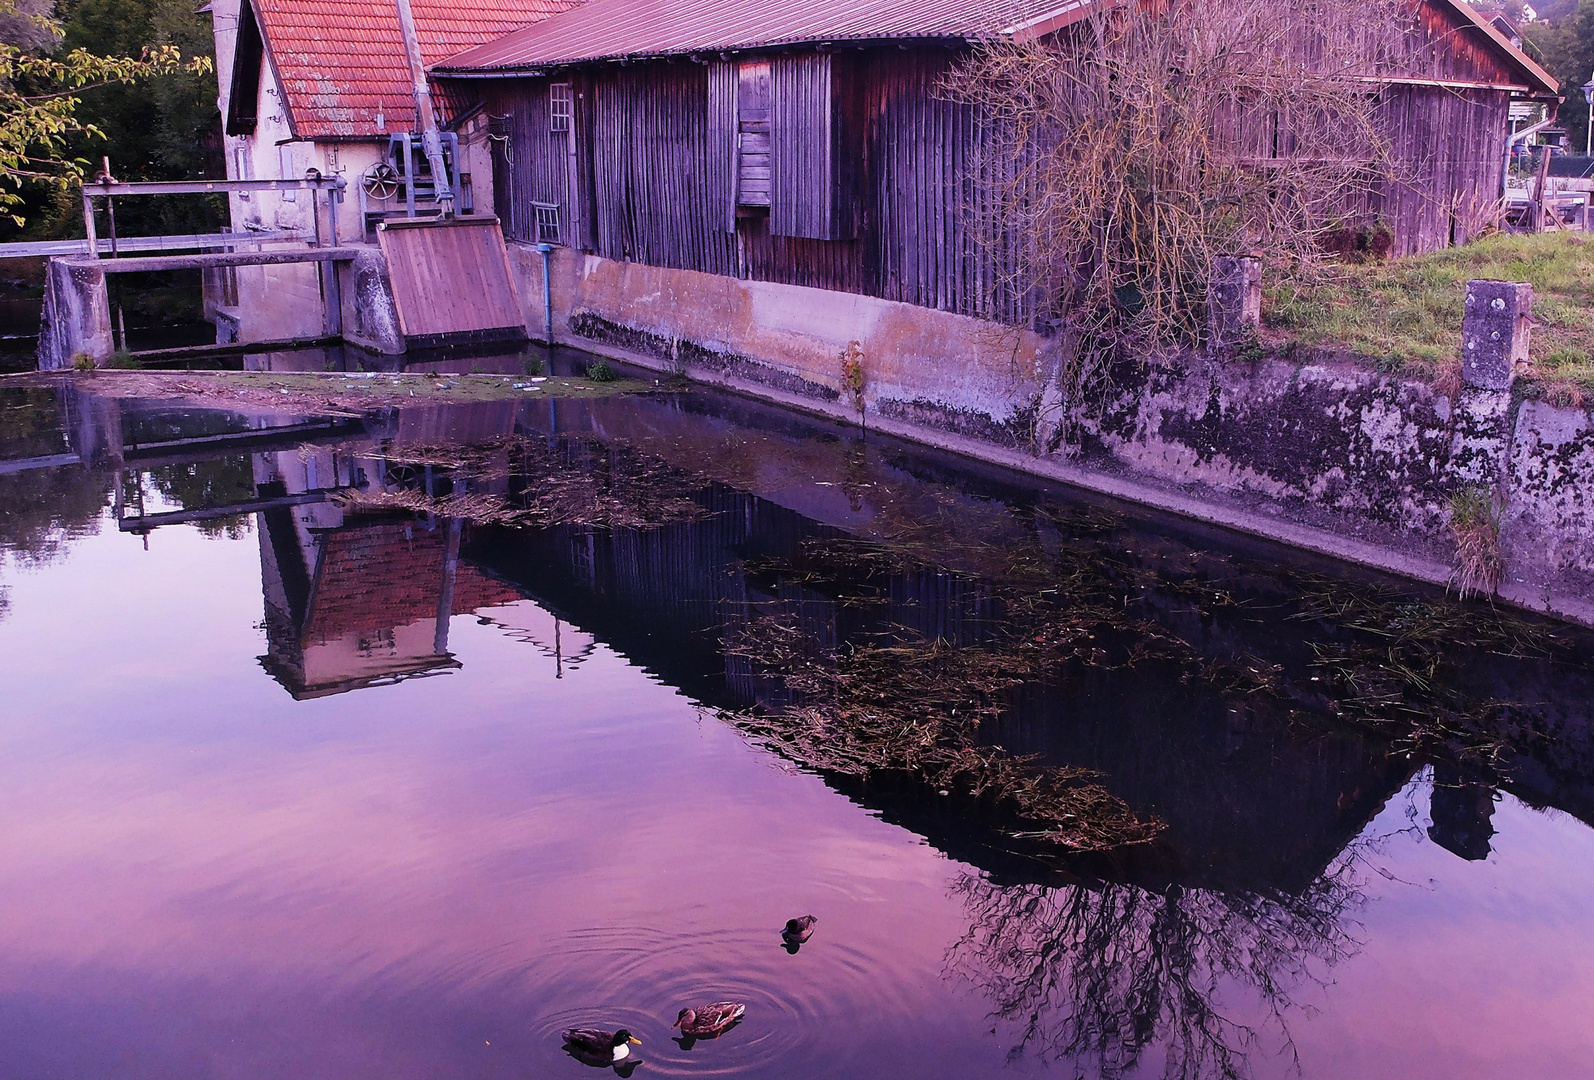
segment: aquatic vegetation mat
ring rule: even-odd
[[[336,498],[350,513],[422,512],[444,517],[458,517],[477,524],[522,527],[579,525],[610,529],[647,529],[708,516],[709,511],[688,495],[706,483],[694,474],[671,465],[656,456],[593,440],[547,441],[530,437],[505,439],[480,447],[409,447],[385,450],[389,484],[375,490],[342,492]],[[436,473],[446,491],[430,492],[423,487],[427,469]]]
[[[1022,656],[998,650],[954,646],[943,640],[907,640],[893,644],[869,644],[813,655],[801,634],[776,616],[767,616],[751,622],[725,645],[728,655],[741,657],[779,677],[798,702],[760,711],[724,712],[724,716],[747,736],[787,758],[815,770],[857,776],[891,772],[909,773],[926,785],[972,798],[1028,827],[1007,831],[1017,838],[1079,850],[1103,850],[1149,841],[1163,829],[1159,822],[1141,819],[1097,782],[1093,770],[1042,765],[977,740],[981,724],[995,719],[1003,710],[1003,698],[1035,673]]]
[[[1504,774],[1517,756],[1542,746],[1553,723],[1535,703],[1531,677],[1520,686],[1471,678],[1480,658],[1509,658],[1525,669],[1576,662],[1576,649],[1551,625],[1448,598],[1418,599],[1390,588],[1268,568],[1165,540],[1134,540],[1124,517],[1110,509],[1042,501],[1014,506],[923,481],[893,487],[848,459],[834,485],[869,513],[855,535],[822,528],[779,554],[728,556],[737,591],[724,597],[719,625],[727,671],[753,688],[751,703],[720,712],[741,733],[806,769],[853,778],[905,777],[966,807],[1027,854],[1051,856],[1148,844],[1164,830],[1163,822],[1113,794],[1113,777],[1008,751],[999,732],[1036,695],[1108,677],[1119,687],[1155,683],[1194,712],[1256,718],[1311,739],[1328,730],[1356,730],[1376,740],[1390,757]],[[645,530],[706,520],[720,503],[713,473],[673,464],[703,456],[655,442],[658,454],[615,439],[514,437],[476,446],[372,447],[387,463],[382,485],[337,496],[351,513],[424,513],[501,527]],[[919,597],[935,614],[912,626]]]

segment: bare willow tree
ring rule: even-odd
[[[1257,255],[1272,267],[1296,270],[1319,261],[1321,233],[1366,205],[1369,186],[1393,179],[1394,159],[1380,124],[1379,74],[1403,66],[1415,41],[1411,11],[1397,0],[1169,0],[1096,1],[1076,24],[1037,40],[994,39],[981,44],[947,76],[945,91],[983,117],[982,150],[974,171],[973,225],[1002,290],[1023,298],[1035,325],[1056,336],[1062,359],[1063,407],[1087,394],[1117,358],[1203,338],[1209,270],[1214,256]]]

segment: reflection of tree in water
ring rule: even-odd
[[[109,478],[102,472],[86,469],[40,468],[0,476],[0,551],[21,562],[47,562],[58,556],[66,541],[94,530],[106,504]],[[21,459],[71,452],[62,431],[55,391],[43,388],[6,387],[0,390],[0,458]]]
[[[123,480],[128,487],[123,498],[132,501],[134,484],[147,482],[169,503],[184,509],[201,508],[234,504],[253,499],[256,493],[251,457],[240,454],[200,461],[158,466],[143,473],[129,472]],[[235,540],[250,530],[251,518],[248,514],[194,523],[199,532],[211,538],[224,536]]]
[[[1290,1052],[1286,1018],[1297,985],[1320,982],[1330,968],[1358,951],[1348,924],[1350,914],[1361,902],[1352,855],[1345,855],[1300,894],[1260,895],[1169,887],[1161,893],[1122,883],[1052,887],[1029,885],[1002,887],[971,873],[953,885],[970,918],[970,931],[948,951],[948,970],[968,980],[994,1002],[992,1017],[1018,1027],[1019,1037],[1009,1056],[1030,1052],[1044,1059],[1067,1059],[1084,1073],[1110,1078],[1129,1074],[1158,1048],[1164,1056],[1163,1076],[1183,1080],[1250,1076],[1248,1057],[1262,1048],[1269,1028]],[[1224,996],[1255,995],[1261,1022],[1247,1023],[1225,1014]]]
[[[23,563],[47,563],[58,557],[72,539],[95,532],[107,502],[110,478],[106,473],[84,469],[35,469],[0,478],[0,551]]]

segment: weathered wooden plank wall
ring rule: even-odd
[[[569,186],[567,133],[551,131],[548,87],[551,80],[514,80],[512,96],[513,106],[494,110],[492,114],[501,118],[508,137],[505,155],[508,162],[509,183],[506,189],[495,186],[495,211],[503,223],[506,235],[518,239],[533,241],[538,239],[534,203],[557,204],[564,210],[561,217],[568,217],[567,205]],[[560,239],[569,242],[568,234]]]
[[[832,90],[832,53],[806,53],[776,58],[772,68],[772,180],[770,232],[776,235],[821,240],[840,240],[846,236],[845,224],[837,213],[834,177],[840,151]]]
[[[707,71],[708,87],[708,142],[704,165],[712,224],[716,229],[729,233],[735,233],[737,193],[736,174],[738,155],[737,127],[738,64],[731,61],[722,60],[709,63]]]
[[[789,52],[772,55],[773,203],[769,210],[737,204],[737,61],[678,61],[591,69],[577,77],[575,159],[563,133],[549,137],[547,80],[522,79],[485,83],[488,110],[509,117],[513,166],[499,206],[513,238],[536,240],[530,202],[575,200],[587,210],[583,234],[565,240],[608,258],[871,295],[1010,323],[1031,319],[1031,306],[1003,273],[1017,236],[976,237],[987,169],[1003,167],[987,154],[986,127],[970,108],[946,100],[938,88],[957,51],[928,46],[827,52]],[[1382,92],[1387,128],[1405,161],[1404,182],[1370,187],[1346,212],[1390,225],[1398,254],[1429,250],[1475,236],[1499,194],[1508,97],[1504,91],[1396,84]],[[1491,53],[1471,45],[1448,47],[1461,39],[1441,20],[1412,38],[1412,76],[1489,83],[1512,78]],[[1257,133],[1274,153],[1290,152],[1289,131]]]

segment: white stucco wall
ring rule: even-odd
[[[302,177],[312,167],[326,176],[342,176],[348,185],[337,213],[337,238],[340,243],[360,243],[364,236],[360,182],[368,169],[387,156],[386,134],[364,141],[313,141],[296,139],[283,93],[267,58],[260,75],[257,125],[253,134],[223,138],[228,179],[281,179]],[[237,319],[240,340],[255,341],[319,335],[323,328],[322,302],[316,267],[306,265],[237,269],[238,305],[222,312]],[[318,223],[309,215],[312,202],[307,193],[252,192],[229,195],[233,231],[256,229],[293,229],[313,238]],[[492,214],[493,202],[491,157],[484,116],[465,121],[460,130],[462,170],[471,174],[475,213]],[[212,11],[220,92],[218,106],[224,119],[228,112],[241,0],[213,0]],[[319,199],[319,228],[329,239],[331,224],[325,200]],[[370,209],[403,210],[402,198],[384,204],[372,203]]]

